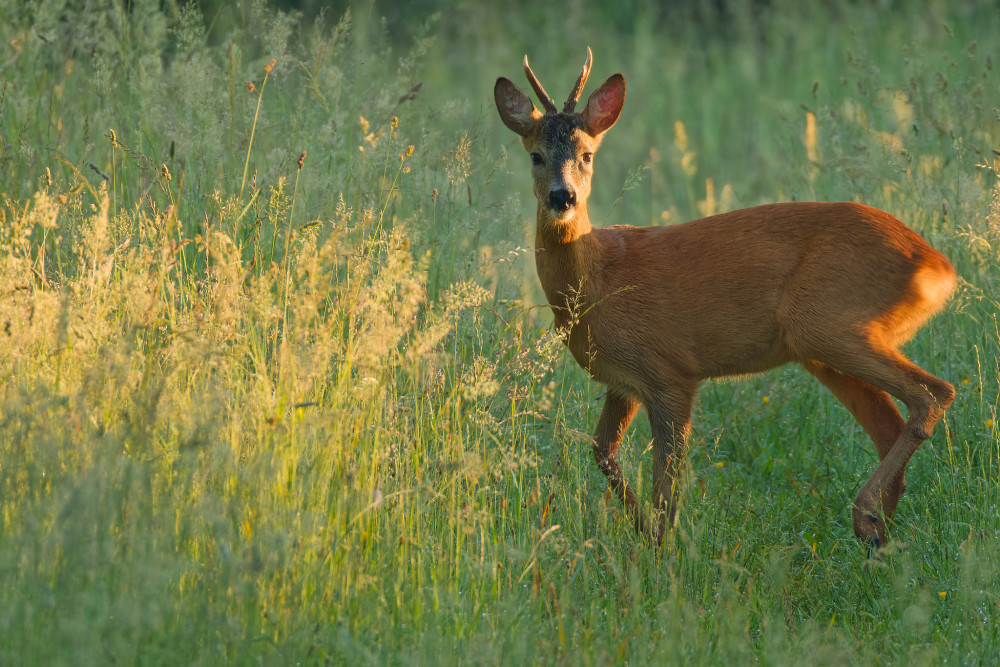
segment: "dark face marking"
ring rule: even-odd
[[[557,218],[569,217],[590,196],[593,155],[599,144],[599,139],[588,135],[584,130],[583,121],[578,114],[560,114],[546,114],[539,122],[534,134],[523,141],[531,157],[534,191],[537,199]]]

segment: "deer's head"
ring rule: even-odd
[[[534,75],[525,56],[524,67],[528,79],[544,109],[544,113],[536,109],[528,97],[511,81],[503,77],[497,79],[494,92],[497,108],[504,124],[521,137],[524,147],[531,157],[534,192],[541,208],[557,221],[569,220],[584,208],[591,189],[594,155],[605,132],[613,126],[621,113],[625,96],[625,81],[622,74],[616,74],[607,79],[589,98],[582,112],[574,112],[590,71],[592,57],[589,47],[587,60],[577,81],[561,112],[556,107]]]

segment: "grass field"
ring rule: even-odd
[[[772,664],[995,663],[1000,661],[1000,208],[1000,11],[973,0],[862,3],[729,0],[663,11],[650,1],[544,8],[545,3],[365,4],[307,17],[257,4],[114,3],[0,1],[0,664]],[[595,223],[668,224],[753,204],[794,199],[856,200],[889,210],[949,256],[963,278],[956,298],[905,349],[918,364],[957,386],[956,404],[911,461],[887,550],[873,555],[852,537],[850,503],[877,463],[874,448],[844,408],[799,368],[704,386],[697,407],[680,525],[661,553],[634,534],[589,452],[602,395],[555,338],[533,267],[534,208],[527,157],[492,107],[493,81],[502,74],[522,84],[523,53],[555,98],[566,94],[590,45],[595,53],[593,84],[620,70],[630,85],[625,111],[598,154],[591,215]],[[623,465],[646,498],[649,427],[641,417],[623,445]]]

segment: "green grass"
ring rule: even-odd
[[[363,6],[307,18],[255,4],[194,6],[0,1],[0,472],[0,664],[373,664],[920,663],[1000,661],[1000,185],[999,13],[969,0],[921,3],[713,3],[718,9],[658,10],[644,2],[548,9],[539,4]],[[906,349],[916,363],[957,385],[957,402],[911,462],[887,552],[873,558],[853,539],[849,504],[876,464],[875,449],[841,406],[803,371],[789,367],[744,380],[705,384],[697,406],[680,527],[660,554],[632,532],[589,453],[602,395],[556,341],[532,265],[533,203],[526,156],[492,108],[495,76],[518,78],[524,52],[554,97],[569,89],[590,44],[595,54],[594,82],[622,70],[630,87],[625,112],[600,152],[591,210],[595,221],[664,224],[771,200],[853,199],[887,209],[949,255],[964,280],[956,298]],[[623,446],[623,463],[646,497],[649,428],[641,417]],[[816,142],[805,141],[808,112],[815,115]]]

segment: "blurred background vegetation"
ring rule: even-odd
[[[994,2],[721,1],[709,2],[318,3],[0,0],[0,663],[441,663],[997,662],[1000,658],[1000,431],[1000,303],[1000,162],[999,13]],[[633,534],[588,452],[602,390],[585,377],[552,334],[532,259],[534,211],[527,156],[496,116],[491,93],[497,75],[521,82],[524,53],[554,98],[567,94],[590,45],[595,55],[591,86],[620,70],[629,82],[625,112],[598,154],[591,214],[597,223],[669,224],[756,203],[795,199],[856,200],[887,209],[949,255],[964,279],[957,297],[906,349],[921,366],[955,383],[959,395],[946,420],[912,460],[889,551],[871,556],[852,537],[849,504],[876,462],[872,445],[843,408],[797,368],[704,388],[696,412],[689,485],[680,527],[662,554]],[[642,488],[649,427],[638,422],[623,447],[624,465]]]

